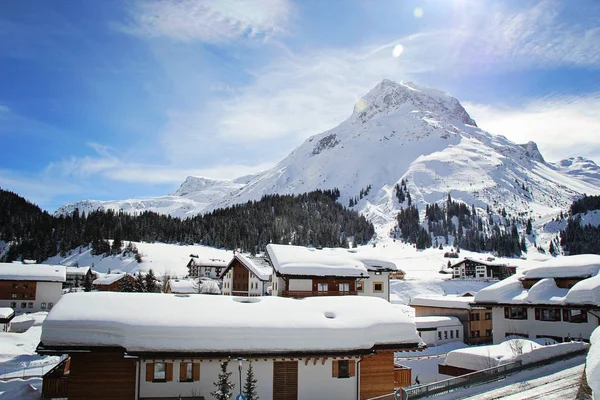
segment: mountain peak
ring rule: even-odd
[[[360,119],[363,123],[378,115],[390,114],[405,108],[407,112],[418,111],[432,113],[451,120],[457,120],[465,124],[477,126],[475,121],[469,116],[458,100],[442,91],[421,86],[411,82],[404,82],[398,83],[388,79],[384,79],[356,103],[354,110],[355,117]]]
[[[519,145],[522,147],[526,150],[526,155],[535,161],[539,161],[540,162],[545,163],[545,160],[542,155],[536,143],[532,141],[527,142],[529,143]]]
[[[195,176],[188,176],[173,195],[180,196],[185,196],[191,193],[200,191],[205,189],[222,183],[223,181],[201,177]]]

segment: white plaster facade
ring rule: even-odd
[[[455,317],[416,317],[415,322],[419,335],[428,346],[437,346],[453,342],[462,342],[464,339],[463,324]]]
[[[195,382],[179,382],[179,374],[180,362],[199,362],[191,359],[185,360],[157,359],[141,361],[141,366],[139,388],[139,397],[142,399],[146,398],[188,396],[203,396],[207,399],[213,398],[209,393],[214,390],[213,382],[216,382],[220,371],[220,362],[216,360],[204,360],[200,361],[200,380]],[[327,358],[324,363],[320,357],[315,364],[313,359],[309,359],[307,363],[303,358],[298,361],[298,400],[305,400],[323,399],[342,400],[357,399],[357,380],[356,375],[348,378],[334,378],[332,372],[332,358]],[[273,372],[275,359],[259,359],[252,362],[254,375],[257,382],[257,393],[260,399],[273,399]],[[169,382],[145,382],[147,364],[154,362],[173,362],[173,380]],[[231,360],[226,371],[233,372],[231,378],[234,388],[232,399],[239,393],[239,383],[238,360]],[[244,384],[249,362],[245,360],[242,363],[242,388]]]
[[[514,333],[525,335],[530,339],[534,339],[538,337],[557,337],[589,340],[592,332],[600,325],[600,319],[594,315],[600,315],[600,310],[594,310],[591,312],[587,312],[587,322],[580,323],[576,323],[565,321],[541,321],[535,319],[535,308],[532,307],[528,308],[527,319],[505,319],[504,307],[493,307],[492,313],[493,327],[493,344],[499,344],[505,340],[507,334]],[[511,307],[519,307],[519,305],[512,305]]]
[[[271,281],[264,281],[260,279],[253,273],[249,271],[249,276],[248,280],[249,284],[248,289],[248,293],[250,297],[268,295],[268,287],[271,286]],[[232,295],[233,281],[233,271],[229,270],[223,277],[223,282],[222,295]]]
[[[36,282],[36,293],[34,299],[12,299],[0,300],[0,307],[9,307],[18,312],[29,312],[48,311],[61,299],[62,293],[62,282]]]
[[[357,289],[358,295],[369,296],[374,297],[378,297],[382,298],[387,301],[390,301],[390,284],[389,286],[390,278],[390,272],[386,271],[373,271],[369,270],[369,279],[360,280],[356,283],[362,283],[362,291]],[[377,290],[380,286],[377,284],[381,284],[382,290]]]

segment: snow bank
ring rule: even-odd
[[[362,262],[337,251],[330,249],[317,249],[297,246],[268,244],[267,247],[267,252],[275,270],[280,273],[286,275],[330,276],[353,277],[367,277],[368,273],[367,269]]]
[[[462,324],[458,318],[454,317],[428,316],[423,317],[415,317],[414,319],[417,329],[422,329],[443,327],[452,326],[462,326]]]
[[[600,305],[600,275],[597,275],[579,282],[571,288],[565,298],[566,303],[573,304],[581,304]]]
[[[592,334],[590,339],[591,347],[586,359],[586,374],[587,382],[593,392],[594,399],[600,399],[600,328],[596,328]]]
[[[42,384],[42,378],[31,378],[26,380],[18,379],[4,382],[0,381],[0,399],[12,400],[16,399],[23,400],[38,400],[41,398]]]
[[[473,297],[463,297],[448,295],[420,295],[412,299],[410,303],[411,306],[424,306],[429,307],[450,308],[467,309],[471,309],[471,305],[474,301]]]
[[[564,302],[564,296],[568,293],[569,289],[558,288],[554,279],[550,278],[544,278],[533,285],[528,291],[524,291],[519,295],[513,298],[514,302],[522,301],[534,304],[547,304],[560,303]]]
[[[375,345],[416,345],[422,342],[417,334],[414,322],[385,300],[373,297],[354,296],[305,298],[301,300],[276,297],[245,298],[226,296],[192,295],[178,295],[139,293],[90,292],[66,294],[52,310],[43,325],[42,340],[44,346],[121,346],[129,351],[226,352],[256,352],[265,353],[295,351],[337,351],[370,349]]]
[[[14,316],[15,312],[12,308],[8,307],[1,307],[0,310],[0,319],[6,319],[12,316]]]
[[[178,294],[221,294],[221,291],[216,281],[205,277],[197,279],[170,279],[168,283],[171,293]]]
[[[473,370],[480,370],[514,362],[519,360],[524,364],[532,363],[544,360],[549,358],[566,354],[587,348],[588,344],[581,342],[575,342],[561,343],[545,346],[528,339],[511,339],[496,345],[473,347],[451,351],[447,356],[445,364],[448,365]]]
[[[479,291],[476,295],[474,301],[478,303],[503,303],[512,302],[512,299],[523,294],[524,289],[519,279],[522,275],[517,274],[503,280]]]
[[[586,254],[558,258],[549,260],[540,264],[536,267],[524,272],[526,279],[555,278],[585,278],[597,275],[600,268],[600,255],[594,255]]]
[[[7,280],[30,281],[39,281],[62,282],[66,282],[66,267],[58,265],[36,264],[8,263],[0,263],[0,280]]]

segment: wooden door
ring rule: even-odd
[[[296,361],[274,362],[273,385],[273,400],[298,400],[298,362]]]

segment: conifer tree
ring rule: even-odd
[[[131,281],[132,280],[127,277],[123,277],[125,278],[122,278],[119,284],[119,291],[122,292],[135,292],[134,287]]]
[[[152,269],[150,269],[144,278],[146,291],[149,292],[153,293],[154,292],[158,292],[158,280],[155,275]]]
[[[257,379],[255,379],[253,371],[252,361],[250,361],[249,366],[247,370],[246,379],[244,387],[244,393],[247,400],[258,400],[259,398],[257,391]]]
[[[227,372],[229,361],[225,361],[220,364],[221,370],[218,376],[217,382],[213,382],[213,385],[216,389],[210,393],[216,400],[229,400],[231,396],[233,391],[234,385],[231,381],[232,372]]]
[[[146,283],[143,276],[142,275],[139,271],[135,278],[134,288],[133,292],[147,292]]]

